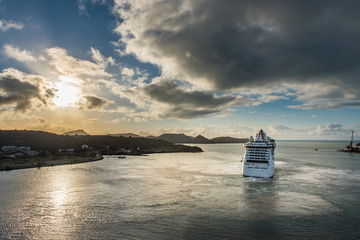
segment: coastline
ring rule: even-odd
[[[104,156],[98,155],[89,157],[73,156],[58,156],[36,157],[31,158],[11,159],[2,159],[0,165],[0,171],[6,171],[23,169],[30,168],[37,168],[55,166],[63,165],[76,164],[97,161],[102,160]]]
[[[7,171],[23,169],[32,168],[37,168],[54,166],[76,164],[97,161],[104,159],[98,150],[95,156],[85,156],[63,155],[61,156],[51,155],[40,157],[16,158],[6,158],[0,159],[0,171]],[[170,148],[165,148],[167,147],[160,148],[142,149],[141,151],[129,153],[121,153],[121,155],[126,156],[128,155],[145,156],[148,154],[161,153],[166,153],[189,152],[202,152],[201,148],[194,146],[174,145]],[[119,153],[114,153],[117,155]]]

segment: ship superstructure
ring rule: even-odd
[[[265,132],[261,128],[255,137],[257,138],[250,137],[250,141],[244,144],[245,150],[244,156],[242,160],[242,172],[243,176],[250,177],[259,177],[268,178],[273,177],[274,173],[274,153],[276,145],[275,140],[271,138],[266,136]]]

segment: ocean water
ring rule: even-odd
[[[110,157],[101,161],[82,164],[0,172],[0,239],[360,239],[360,154],[353,154],[335,151],[345,146],[347,142],[328,142],[285,141],[277,143],[275,154],[275,177],[270,179],[243,178],[240,173],[241,169],[240,159],[244,151],[241,144],[198,145],[206,152],[202,153],[185,153],[157,154],[146,156],[130,156],[124,159]],[[319,150],[315,151],[315,145]]]

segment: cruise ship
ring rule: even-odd
[[[274,151],[276,147],[275,140],[266,135],[264,131],[261,129],[257,134],[255,140],[251,135],[250,141],[244,144],[245,150],[244,156],[242,160],[242,172],[243,176],[248,177],[254,177],[269,178],[273,177],[274,173]]]

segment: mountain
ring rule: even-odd
[[[244,143],[250,140],[247,138],[241,138],[225,137],[219,137],[211,139],[211,142],[214,143]]]
[[[81,129],[77,130],[75,130],[63,133],[62,135],[65,136],[86,136],[90,135],[83,130]]]
[[[193,137],[193,142],[196,143],[211,143],[211,140],[208,139],[201,135],[196,136],[194,139]]]
[[[44,149],[67,148],[71,148],[75,145],[81,146],[81,142],[78,143],[79,139],[71,136],[58,135],[53,133],[45,132],[41,131],[25,130],[0,130],[0,146],[8,145],[21,146],[28,146],[34,149]],[[69,141],[70,137],[72,139]],[[74,138],[75,142],[72,140]]]
[[[248,141],[248,138],[243,138],[223,137],[219,137],[211,139],[209,139],[201,135],[199,135],[195,137],[188,136],[184,134],[164,134],[155,138],[165,140],[174,143],[201,143],[205,144],[212,143],[243,143]]]
[[[59,135],[42,131],[24,130],[0,130],[0,146],[27,146],[35,150],[44,150],[56,153],[58,149],[71,148],[76,150],[74,151],[82,151],[82,145],[87,145],[96,150],[100,150],[105,154],[116,154],[125,149],[131,150],[133,154],[163,153],[180,152],[202,152],[202,148],[175,144],[159,139],[153,139],[141,137],[133,138],[118,136],[120,137],[116,137],[105,135]]]
[[[155,138],[159,139],[166,140],[166,141],[176,143],[191,143],[193,142],[193,138],[190,137],[185,135],[186,134],[174,134],[166,133],[168,134],[164,134],[158,137]]]
[[[118,136],[125,137],[141,137],[141,136],[136,134],[130,133],[120,133],[116,134],[108,134],[109,136],[120,137]]]

